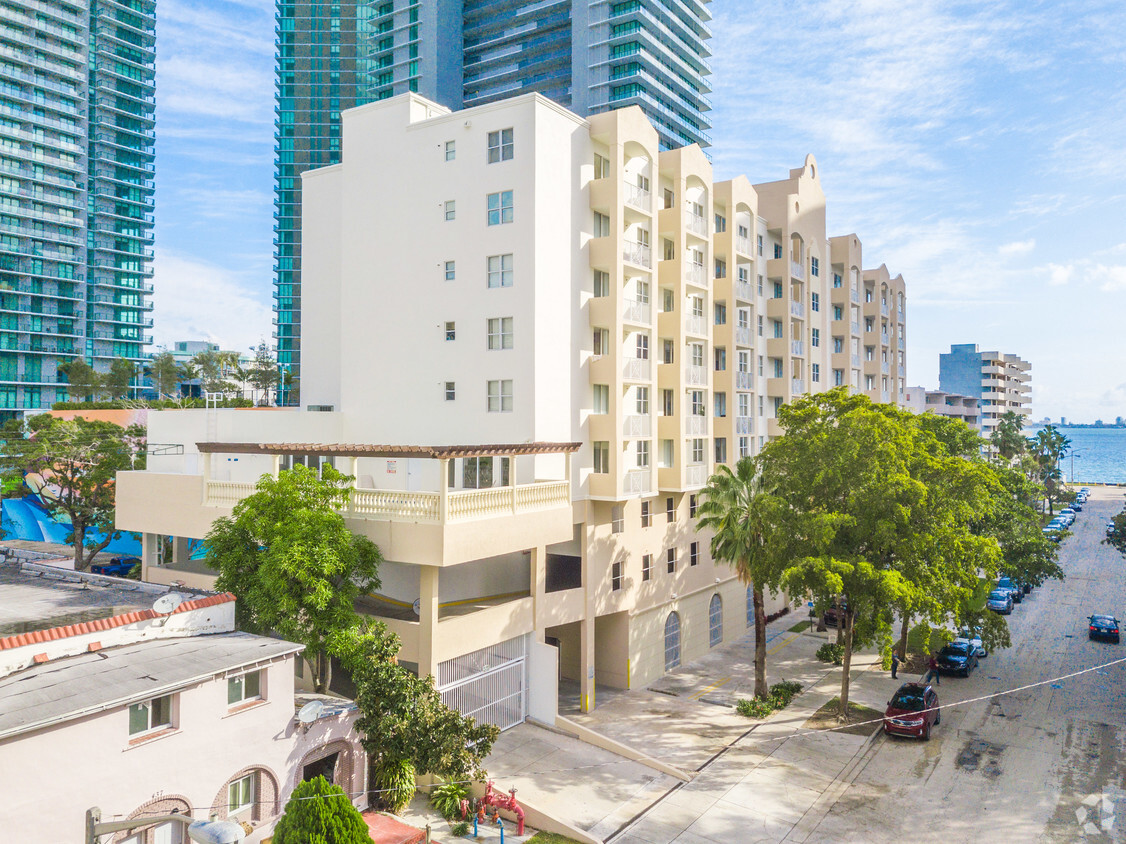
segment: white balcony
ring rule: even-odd
[[[687,436],[705,436],[708,432],[707,417],[698,415],[688,415],[685,420],[685,432]]]
[[[707,382],[707,371],[705,367],[699,366],[687,365],[685,368],[685,384],[692,386],[706,386]]]
[[[753,288],[749,281],[736,281],[734,287],[734,291],[736,298],[748,302],[753,302]]]
[[[636,266],[647,268],[651,268],[651,252],[650,245],[626,240],[623,245],[623,260]]]
[[[624,416],[623,425],[623,436],[630,438],[646,438],[651,436],[651,418],[647,415],[631,415]]]
[[[805,318],[805,307],[803,303],[798,301],[791,301],[790,306],[790,312],[792,316],[799,318]]]
[[[791,393],[796,396],[805,392],[805,382],[801,379],[792,379],[791,384]]]
[[[647,381],[651,380],[651,370],[649,359],[630,358],[625,361],[623,368],[623,378],[628,381]]]
[[[804,345],[803,341],[797,340],[793,340],[791,343],[791,355],[801,356],[804,355]]]
[[[651,325],[651,308],[650,303],[633,300],[625,300],[623,307],[623,320],[636,324],[647,325]]]
[[[850,290],[850,298],[851,302],[855,304],[859,304],[860,298],[859,300],[859,295],[858,291],[854,290]]]
[[[805,276],[805,270],[803,264],[791,260],[790,265],[790,273],[792,278],[800,280],[804,280]]]
[[[735,241],[735,247],[737,252],[749,256],[753,255],[752,251],[751,240],[748,238],[736,236]]]
[[[706,288],[709,286],[707,274],[703,265],[699,264],[688,264],[685,269],[685,279],[687,283]]]
[[[890,365],[886,362],[881,362],[881,370],[882,374],[889,374],[890,370]]]
[[[649,191],[633,183],[626,181],[624,184],[624,192],[625,202],[638,208],[647,211],[649,210],[651,204],[650,199],[651,195]]]
[[[708,237],[708,227],[706,218],[689,212],[685,214],[685,226],[689,231],[702,237]]]
[[[753,434],[754,432],[753,417],[744,416],[740,416],[735,418],[735,430],[737,434]]]
[[[753,337],[752,330],[748,327],[739,327],[735,329],[735,340],[737,345],[749,347],[753,345]]]
[[[850,325],[851,334],[855,335],[860,333],[860,324],[856,321],[852,321]]]
[[[859,354],[851,354],[850,358],[852,366],[859,366],[861,361]]]
[[[880,309],[882,316],[889,317],[889,308],[887,302],[882,302]]]
[[[705,317],[699,316],[689,315],[685,317],[685,327],[686,333],[699,337],[708,337],[708,323]]]
[[[686,485],[693,487],[702,487],[707,483],[708,473],[707,464],[694,464],[686,467],[685,475]]]
[[[623,479],[623,494],[644,494],[651,492],[651,479],[652,475],[649,469],[640,469],[626,472]]]
[[[742,390],[754,390],[754,375],[750,372],[737,371],[735,374],[736,388]]]

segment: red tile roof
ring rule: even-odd
[[[154,609],[137,611],[95,620],[0,638],[0,650],[19,648],[31,644],[62,639],[115,628],[138,622],[161,617]],[[229,592],[182,602],[170,615],[235,601],[235,596]]]
[[[199,451],[204,453],[267,454],[310,454],[355,457],[378,457],[397,458],[418,457],[436,459],[479,456],[513,456],[558,453],[572,453],[581,447],[581,442],[563,442],[559,443],[539,442],[507,444],[428,446],[332,443],[263,443],[201,442],[196,444]]]

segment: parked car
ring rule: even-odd
[[[1003,614],[1011,614],[1014,605],[1011,593],[1007,590],[994,590],[989,595],[986,602],[986,607],[991,610]]]
[[[140,559],[132,556],[115,556],[107,563],[93,564],[90,568],[91,573],[98,574],[122,577],[127,577],[132,572],[134,568],[140,564]]]
[[[1055,542],[1060,542],[1062,537],[1059,528],[1046,527],[1041,530],[1045,537]]]
[[[975,648],[967,642],[954,641],[949,643],[940,650],[936,657],[939,669],[944,673],[959,673],[968,678],[973,669],[977,667],[978,661]]]
[[[941,716],[937,694],[931,686],[918,683],[904,683],[888,703],[885,713],[883,729],[887,734],[902,735],[929,740],[932,727],[940,724]]]
[[[847,610],[847,604],[843,598],[834,598],[826,609],[823,614],[823,621],[826,626],[837,627],[842,614]]]
[[[1109,521],[1106,526],[1106,534],[1109,538],[1116,534],[1116,527],[1114,521]]]
[[[1060,511],[1059,515],[1066,518],[1069,525],[1075,521],[1077,513],[1073,509],[1069,508],[1065,508]]]
[[[969,643],[974,649],[976,655],[979,659],[988,657],[987,649],[983,646],[980,628],[963,627],[958,632],[956,638],[952,641]]]
[[[1077,497],[1074,501],[1069,504],[1069,509],[1078,512],[1082,511],[1083,507],[1083,499]]]
[[[1003,576],[998,580],[995,588],[998,590],[1006,590],[1011,593],[1014,603],[1018,603],[1022,602],[1024,593],[1022,587],[1018,586],[1009,576]]]
[[[1114,616],[1102,614],[1089,615],[1089,640],[1106,639],[1117,644],[1120,640],[1119,622]]]

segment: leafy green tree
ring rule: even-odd
[[[353,607],[356,598],[381,586],[377,570],[383,559],[379,549],[367,538],[350,533],[340,512],[348,500],[350,478],[325,465],[321,475],[300,465],[291,471],[282,471],[276,479],[266,474],[258,481],[255,492],[235,505],[232,516],[216,519],[205,540],[209,565],[219,570],[216,587],[236,594],[236,611],[241,629],[259,633],[273,632],[306,645],[312,663],[316,692],[326,692],[332,677],[327,645],[329,636],[357,625],[360,618]]]
[[[1005,461],[1010,461],[1027,450],[1029,444],[1023,434],[1024,417],[1011,409],[1002,415],[990,438],[990,444],[997,454]]]
[[[146,365],[145,370],[159,399],[171,396],[183,375],[182,371],[171,352],[164,350],[153,356]]]
[[[1020,582],[1039,587],[1048,579],[1064,579],[1063,571],[1058,562],[1059,545],[1047,539],[1043,534],[1041,521],[1033,505],[1040,493],[1040,487],[1016,469],[995,466],[995,473],[1006,494],[997,497],[995,509],[982,523],[982,530],[996,539],[1001,551],[1001,570]]]
[[[330,639],[330,649],[349,673],[356,691],[354,698],[360,713],[357,723],[364,746],[377,768],[394,769],[399,762],[409,762],[418,774],[434,774],[448,780],[484,777],[482,762],[490,753],[499,731],[494,725],[479,723],[444,704],[430,676],[418,677],[398,664],[396,658],[401,642],[380,622],[366,617],[361,625],[339,630]]]
[[[348,795],[338,786],[328,783],[322,775],[299,783],[288,800],[282,817],[276,825],[272,838],[274,844],[371,844],[372,840],[361,814],[353,805]]]
[[[233,372],[232,368],[231,353],[220,352],[212,349],[208,349],[195,355],[190,362],[195,366],[203,392],[214,393],[225,393],[233,391],[237,387],[229,380]],[[237,367],[237,354],[234,359]]]
[[[136,366],[126,358],[118,357],[112,361],[109,372],[103,378],[102,388],[107,397],[112,400],[124,399],[128,396],[131,384],[136,375]]]
[[[262,392],[265,401],[268,405],[270,391],[278,385],[280,379],[277,364],[267,345],[263,342],[256,348],[254,358],[247,372],[247,379],[255,389]]]
[[[82,419],[65,420],[46,414],[30,417],[25,428],[19,420],[8,421],[3,430],[4,446],[0,464],[6,495],[21,494],[24,475],[39,475],[47,485],[39,496],[49,515],[70,522],[72,531],[67,540],[73,547],[75,570],[87,569],[95,555],[122,534],[115,530],[115,476],[118,471],[143,468],[145,461],[145,432],[142,426],[123,427],[107,422]],[[91,531],[103,531],[104,538],[96,542],[89,538]]]
[[[801,398],[780,410],[779,418],[786,434],[767,445],[760,456],[764,485],[777,500],[777,520],[772,527],[789,544],[781,582],[792,593],[812,592],[823,603],[832,595],[842,596],[843,660],[840,714],[847,715],[850,659],[855,648],[887,640],[895,608],[941,623],[970,602],[979,582],[978,571],[996,572],[998,556],[995,540],[974,533],[971,522],[989,508],[997,486],[985,462],[949,452],[946,441],[969,441],[961,431],[930,421],[839,389]]]
[[[100,391],[102,383],[102,376],[98,373],[82,358],[74,358],[58,365],[58,372],[66,377],[68,385],[68,395],[71,401],[92,401],[94,396]]]
[[[751,587],[755,630],[755,696],[765,698],[768,693],[766,678],[766,618],[764,596],[764,588],[777,588],[781,570],[776,549],[768,542],[775,536],[770,532],[771,510],[776,507],[776,500],[764,495],[758,469],[753,459],[746,457],[738,461],[734,470],[722,464],[701,493],[696,530],[707,529],[713,532],[710,545],[713,558],[732,566],[742,582]]]

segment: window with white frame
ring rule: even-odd
[[[690,358],[690,362],[692,366],[700,367],[704,366],[704,344],[700,343],[690,343],[689,346]]]
[[[844,370],[840,369],[833,369],[833,386],[843,386],[845,382],[844,377]]]
[[[811,293],[811,310],[815,312],[819,312],[820,308],[820,297],[818,293]]]
[[[667,572],[671,574],[675,573],[677,559],[675,547],[667,550]]]
[[[700,390],[693,390],[689,392],[690,406],[690,413],[694,416],[705,416],[706,412],[704,402],[704,391]]]
[[[593,271],[593,294],[595,298],[600,298],[609,296],[610,290],[610,280],[609,273],[598,270]]]
[[[727,462],[727,457],[726,438],[718,437],[714,439],[715,462],[718,464],[722,464]]]
[[[817,383],[820,381],[820,365],[817,363],[813,363],[811,366],[811,378],[812,382]]]
[[[444,219],[447,221],[453,221],[456,217],[456,200],[448,200],[444,202]]]
[[[762,257],[764,250],[764,237],[760,234],[756,236],[757,238],[757,254]]]
[[[622,561],[616,561],[612,564],[611,577],[611,585],[612,591],[619,591],[622,587]]]
[[[739,308],[737,311],[737,327],[743,329],[749,328],[750,324],[750,311],[746,308]]]
[[[612,533],[617,534],[624,531],[624,506],[619,504],[611,507],[611,521]]]
[[[760,355],[757,358],[757,376],[762,377],[764,373],[764,356]]]
[[[670,439],[662,439],[659,444],[659,466],[667,468],[673,466],[674,452],[674,442]]]
[[[726,371],[727,367],[726,347],[717,347],[713,349],[714,365],[715,371],[719,372]]]
[[[690,567],[698,565],[699,561],[699,544],[697,541],[693,541],[690,545],[690,557],[689,559]]]
[[[819,259],[815,257],[810,257],[811,269],[811,275],[816,277],[819,276]]]
[[[489,226],[512,223],[514,218],[513,205],[513,190],[508,190],[487,194],[487,222]]]
[[[737,371],[741,373],[748,373],[750,370],[750,352],[746,350],[739,350],[737,353]]]
[[[833,338],[833,353],[843,353],[844,347],[843,337],[837,336]]]
[[[641,501],[641,527],[645,528],[650,527],[652,522],[651,515],[651,503],[648,501]]]
[[[714,325],[726,325],[727,321],[727,310],[725,302],[716,302],[713,307],[714,313]]]
[[[233,705],[252,700],[262,699],[262,671],[259,670],[228,678],[228,704]]]
[[[647,334],[640,333],[636,335],[636,358],[640,360],[649,360],[649,338]]]
[[[512,128],[507,128],[490,132],[487,136],[487,164],[496,163],[512,159],[514,150]]]
[[[724,392],[716,392],[713,397],[714,411],[715,418],[725,418],[727,414],[727,394]]]
[[[593,214],[593,236],[596,238],[608,237],[611,233],[610,219],[608,215],[596,211]]]
[[[593,384],[593,404],[592,413],[600,415],[604,415],[609,413],[609,385],[601,384]]]
[[[605,474],[609,472],[609,441],[594,441],[592,445],[593,455],[593,472],[599,474]]]
[[[172,727],[172,710],[173,699],[172,695],[166,695],[146,701],[133,704],[129,706],[129,736],[137,736]]]
[[[513,317],[503,317],[501,318],[488,318],[487,323],[487,350],[505,350],[513,348]]]
[[[689,517],[695,518],[697,513],[698,501],[698,496],[694,493],[689,495]]]
[[[649,387],[645,386],[639,386],[635,388],[635,406],[637,415],[649,415]]]
[[[672,416],[674,411],[674,391],[671,389],[662,389],[662,400],[661,415],[666,416]]]
[[[642,557],[642,581],[650,581],[652,577],[652,554],[644,554]]]
[[[751,394],[747,393],[738,393],[737,398],[738,416],[743,417],[750,417],[750,406]]]
[[[704,313],[704,301],[703,297],[697,296],[691,296],[689,301],[690,305],[690,312],[693,317],[703,317]]]
[[[228,784],[228,800],[227,813],[230,818],[249,809],[253,806],[255,799],[255,774],[250,773]]]
[[[820,343],[820,330],[816,328],[811,328],[811,347],[819,347]]]
[[[594,355],[599,357],[610,353],[610,349],[609,330],[605,328],[594,328],[592,334],[593,342],[592,347]]]
[[[596,179],[608,178],[611,174],[611,163],[609,159],[596,153],[594,155],[594,171],[593,178]]]
[[[445,274],[445,281],[451,281],[455,280],[456,274],[456,266],[455,261],[446,261],[444,266]]]
[[[761,337],[764,336],[764,317],[760,314],[757,318],[757,335]]]
[[[662,363],[666,364],[670,364],[674,363],[674,341],[671,339],[662,339]]]
[[[691,440],[691,463],[696,464],[700,464],[704,462],[705,452],[705,440],[702,438],[695,438]]]
[[[673,523],[675,520],[675,503],[673,497],[666,497],[666,517],[667,523]]]
[[[662,294],[662,306],[661,310],[666,313],[674,311],[675,307],[675,296],[673,290],[668,288],[663,288],[661,292]]]
[[[738,436],[738,451],[740,459],[750,456],[749,437],[745,436]]]
[[[739,264],[737,268],[737,277],[740,282],[749,282],[749,269],[747,266]]]
[[[513,254],[501,254],[487,257],[487,288],[494,288],[511,287],[513,283]]]
[[[650,464],[650,442],[647,440],[639,440],[636,444],[636,464],[638,468],[647,468]]]
[[[513,408],[513,395],[512,380],[488,380],[487,385],[487,412],[511,412]]]
[[[649,304],[650,300],[650,286],[649,282],[639,279],[636,283],[636,301],[642,304]]]
[[[456,142],[452,140],[445,142],[444,146],[445,158],[446,161],[453,161],[456,157]]]

